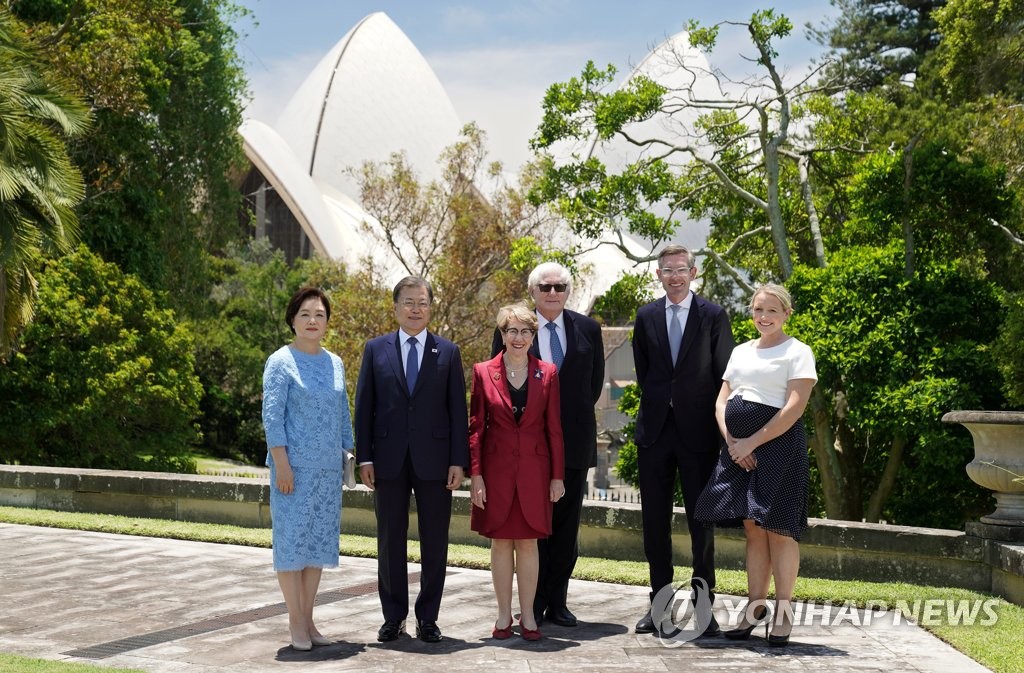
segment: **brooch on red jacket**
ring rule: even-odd
[[[540,380],[544,377],[542,372],[539,368],[534,370],[534,372],[533,377],[539,380]]]
[[[500,380],[501,376],[500,373],[496,372],[495,371],[492,375],[493,380],[497,381]]]

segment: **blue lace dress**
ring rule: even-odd
[[[276,472],[272,457],[268,451],[267,464],[271,467],[270,486],[274,570],[279,571],[298,571],[308,567],[338,567],[343,465],[343,449],[352,450],[354,443],[343,364],[339,357],[324,350],[312,356],[285,345],[269,357],[264,370],[262,415],[268,448],[284,446],[294,475],[295,485],[293,494],[284,495],[276,488]]]

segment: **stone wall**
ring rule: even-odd
[[[1024,606],[1024,540],[1000,533],[968,526],[968,532],[814,519],[801,544],[801,575],[847,580],[890,581],[969,588],[999,595]],[[138,472],[0,465],[0,505],[67,511],[101,513],[258,527],[270,526],[269,487],[265,481],[257,479]],[[643,562],[640,505],[594,501],[585,501],[580,538],[581,555]],[[361,486],[343,493],[342,532],[361,535],[376,535],[372,493]],[[470,500],[466,492],[456,492],[453,507],[451,542],[487,546],[487,541],[469,529]],[[743,569],[744,537],[739,529],[720,529],[716,536],[718,567]],[[673,522],[677,566],[689,564],[689,536],[684,512],[677,508]],[[409,537],[417,538],[414,516]]]

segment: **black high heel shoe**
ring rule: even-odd
[[[766,633],[766,638],[768,638],[769,623],[766,619],[767,613],[767,606],[761,605],[754,610],[754,622],[746,627],[732,629],[724,632],[723,634],[725,638],[735,640],[747,640],[750,636],[753,630],[764,621]]]
[[[774,647],[783,647],[788,645],[790,641],[790,634],[784,635],[785,636],[779,635],[769,634],[767,638],[769,646]]]

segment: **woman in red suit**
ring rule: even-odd
[[[564,451],[561,427],[557,367],[527,354],[537,328],[536,313],[521,304],[501,308],[496,319],[506,349],[493,359],[474,365],[469,432],[472,509],[471,528],[491,540],[491,570],[499,613],[491,636],[499,640],[512,636],[512,578],[516,574],[519,597],[521,636],[528,641],[541,639],[533,608],[539,569],[537,539],[551,535],[552,504],[564,495]]]

